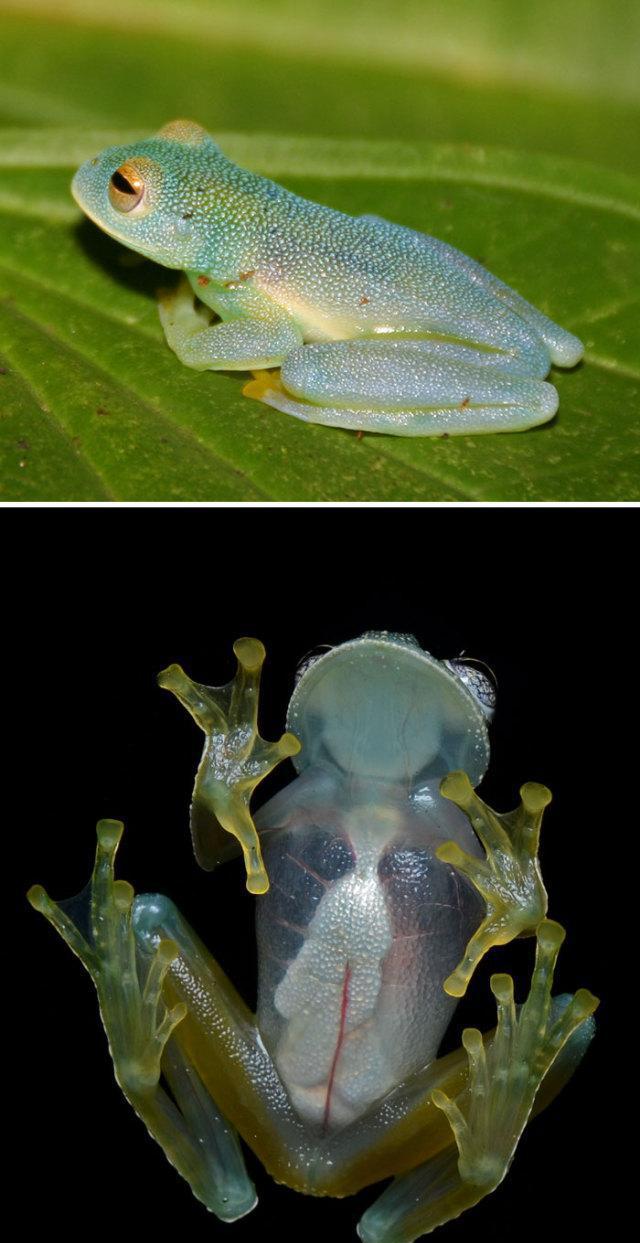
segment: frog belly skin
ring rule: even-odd
[[[275,1007],[287,1022],[276,1052],[276,1065],[300,1114],[309,1120],[322,1122],[323,1127],[351,1121],[382,1091],[393,1087],[394,1080],[375,1019],[382,983],[382,966],[393,940],[392,926],[376,871],[380,850],[374,845],[355,851],[353,870],[328,886],[317,907],[298,955],[290,964],[275,992]]]
[[[441,987],[477,921],[478,907],[471,891],[434,857],[425,825],[415,818],[397,809],[368,807],[347,814],[336,832],[323,825],[278,831],[266,850],[272,886],[258,908],[261,963],[259,1026],[299,1117],[325,1131],[352,1123],[407,1075],[427,1064],[434,1056],[454,1006]]]

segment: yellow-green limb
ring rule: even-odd
[[[206,740],[194,787],[191,811],[191,826],[196,856],[204,868],[211,869],[229,855],[229,835],[237,840],[243,852],[249,892],[266,893],[269,883],[261,851],[259,837],[250,810],[250,800],[257,785],[279,762],[299,752],[300,742],[291,734],[285,732],[277,742],[268,742],[260,737],[257,726],[259,687],[266,649],[258,639],[242,638],[233,643],[238,668],[232,681],[221,687],[210,687],[193,682],[179,665],[172,665],[159,675],[159,684],[174,694],[187,709],[205,734]]]
[[[492,1042],[485,1048],[480,1031],[474,1028],[464,1029],[463,1042],[469,1065],[468,1087],[456,1102],[439,1090],[432,1094],[433,1103],[445,1113],[450,1124],[459,1154],[459,1172],[463,1181],[494,1189],[506,1174],[519,1139],[530,1116],[537,1091],[554,1060],[575,1030],[595,1011],[599,1001],[587,989],[580,989],[558,1015],[553,1013],[551,992],[556,959],[566,933],[558,922],[546,919],[538,927],[535,963],[528,998],[516,1012],[512,977],[506,974],[493,974],[490,982],[497,1008],[497,1023]]]
[[[501,814],[489,807],[475,792],[465,772],[453,772],[441,782],[440,792],[465,812],[485,851],[485,859],[479,859],[462,850],[456,843],[449,841],[440,846],[436,852],[439,859],[451,865],[474,885],[486,904],[486,915],[467,945],[463,959],[444,983],[445,992],[453,996],[463,996],[478,963],[492,946],[504,944],[518,936],[533,935],[546,914],[548,901],[539,866],[538,848],[542,815],[551,798],[550,790],[537,783],[526,783],[520,790],[521,801],[514,811]]]
[[[97,849],[89,890],[89,932],[85,936],[64,908],[69,904],[53,902],[41,885],[32,886],[27,896],[32,906],[44,915],[86,967],[94,983],[114,1065],[116,1079],[129,1102],[179,1173],[188,1181],[196,1197],[223,1220],[233,1220],[249,1211],[256,1202],[255,1190],[247,1177],[236,1134],[218,1112],[195,1071],[171,1037],[187,1013],[185,1004],[166,1005],[162,990],[169,970],[179,954],[174,941],[160,938],[152,953],[143,957],[138,951],[132,923],[134,891],[128,882],[114,878],[114,861],[124,826],[117,821],[101,821],[97,827]],[[169,1081],[173,1100],[161,1085],[161,1074]]]
[[[560,924],[544,919],[538,927],[536,957],[529,994],[522,1007],[515,1008],[512,977],[502,974],[492,976],[491,986],[497,1005],[497,1025],[492,1039],[486,1045],[479,1031],[472,1028],[463,1032],[463,1044],[468,1060],[468,1076],[463,1091],[454,1099],[438,1088],[431,1093],[432,1103],[447,1117],[455,1144],[437,1153],[433,1159],[395,1180],[363,1217],[358,1229],[364,1243],[409,1243],[461,1214],[497,1187],[507,1173],[521,1135],[532,1112],[539,1087],[566,1043],[597,1007],[598,999],[582,988],[572,998],[551,1000],[551,990],[556,959],[565,934]],[[579,1045],[575,1052],[579,1059],[583,1050]]]

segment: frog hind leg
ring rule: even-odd
[[[172,1164],[190,1185],[194,1195],[221,1220],[233,1221],[249,1212],[257,1202],[256,1192],[246,1172],[236,1133],[219,1111],[175,1037],[187,1013],[185,1003],[167,1004],[164,992],[166,978],[179,952],[175,941],[159,937],[150,954],[139,955],[133,925],[134,891],[126,881],[114,879],[114,861],[123,826],[114,820],[98,823],[98,842],[94,869],[89,886],[79,897],[59,904],[52,901],[40,885],[33,886],[28,895],[30,903],[47,918],[87,969],[96,987],[101,1015],[109,1043],[117,1081],[127,1099]],[[172,1096],[164,1089],[162,1076],[171,1089]]]
[[[566,368],[574,367],[583,357],[584,345],[578,337],[561,327],[505,283],[496,277],[479,263],[449,244],[407,228],[406,232],[411,235],[412,241],[421,236],[432,254],[437,250],[444,258],[445,264],[453,263],[467,274],[475,284],[480,286],[518,315],[544,343],[554,364]],[[363,218],[389,227],[389,222],[373,214],[366,214]],[[393,226],[404,230],[406,226]]]
[[[521,430],[550,420],[558,409],[558,395],[552,384],[505,370],[503,355],[452,343],[418,339],[388,339],[313,343],[294,350],[283,363],[278,381],[262,376],[247,384],[244,393],[305,421],[350,429],[407,436],[435,436]]]
[[[515,1010],[512,977],[502,974],[491,977],[491,986],[497,1005],[497,1026],[491,1042],[486,1046],[478,1029],[465,1029],[462,1040],[469,1062],[467,1086],[455,1100],[439,1090],[432,1092],[432,1103],[446,1115],[455,1143],[441,1150],[429,1161],[396,1179],[360,1220],[358,1231],[363,1243],[409,1243],[454,1218],[495,1189],[507,1173],[521,1135],[532,1112],[538,1090],[556,1059],[569,1052],[571,1061],[580,1060],[591,1033],[587,1030],[598,1001],[586,990],[580,990],[571,998],[551,999],[551,988],[556,957],[565,933],[555,921],[545,920],[538,929],[536,959],[529,996],[522,1006]]]
[[[480,284],[500,302],[514,312],[537,334],[547,347],[552,361],[556,366],[567,368],[575,367],[584,355],[584,345],[577,336],[562,328],[532,304],[478,263],[446,243],[438,243],[441,247],[446,248],[449,256],[468,273],[473,281]]]

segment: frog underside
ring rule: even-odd
[[[276,1180],[308,1194],[346,1196],[373,1182],[394,1177],[357,1226],[363,1243],[409,1243],[478,1202],[504,1178],[527,1119],[551,1100],[577,1066],[593,1034],[592,1013],[598,1001],[585,990],[552,1000],[553,967],[565,932],[545,916],[547,900],[537,861],[538,830],[550,792],[532,782],[523,787],[516,811],[498,815],[473,792],[487,762],[486,730],[481,716],[456,674],[414,644],[382,632],[342,646],[303,673],[288,709],[292,732],[269,744],[257,734],[257,691],[264,650],[256,640],[237,641],[238,673],[225,688],[196,685],[175,665],[160,675],[207,733],[194,791],[191,824],[196,855],[207,869],[224,861],[234,840],[243,851],[248,887],[258,898],[259,989],[255,1016],[168,898],[135,892],[113,873],[122,824],[102,820],[91,884],[79,900],[55,904],[39,885],[29,895],[83,962],[95,983],[118,1084],[196,1197],[224,1221],[249,1213],[257,1201],[238,1140],[241,1136]],[[438,1059],[437,1050],[457,1002],[487,949],[522,935],[536,936],[536,958],[529,997],[516,1010],[510,976],[492,976],[498,1026],[484,1037],[474,1028],[463,1031],[463,1047]],[[283,758],[300,752],[299,776],[252,818],[248,803],[255,785]]]
[[[435,858],[435,847],[453,836],[456,814],[469,837],[468,825],[457,808],[440,800],[440,823],[410,813],[389,801],[374,802],[370,785],[367,800],[344,811],[346,798],[337,784],[332,791],[334,808],[314,798],[307,781],[306,796],[289,787],[289,798],[299,803],[288,827],[278,827],[279,797],[258,818],[271,888],[258,905],[259,989],[257,1024],[298,1115],[323,1132],[348,1125],[433,1058],[456,1004],[442,989],[481,918],[481,905],[470,884]],[[315,787],[331,784],[325,777]]]

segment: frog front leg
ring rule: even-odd
[[[280,761],[299,752],[300,744],[293,734],[285,733],[277,742],[269,743],[259,736],[257,726],[259,683],[266,650],[259,640],[244,637],[233,644],[238,666],[234,678],[222,687],[211,687],[193,682],[178,665],[171,665],[158,676],[160,686],[172,692],[190,713],[205,734],[205,744],[195,783],[191,807],[191,829],[196,858],[206,870],[211,870],[233,851],[233,837],[240,843],[245,862],[248,890],[253,893],[265,893],[269,886],[257,831],[250,812],[250,800],[255,787]]]
[[[539,866],[538,849],[542,817],[551,799],[551,791],[538,783],[528,782],[520,789],[521,802],[513,812],[497,813],[477,795],[466,773],[460,771],[449,774],[441,783],[440,792],[464,811],[485,850],[485,860],[480,860],[464,851],[454,842],[443,843],[435,852],[441,861],[451,865],[472,883],[486,904],[486,915],[468,943],[462,960],[444,983],[444,989],[451,996],[462,997],[478,963],[492,946],[506,944],[518,936],[532,935],[546,914],[548,901]]]
[[[195,1196],[222,1220],[232,1221],[248,1213],[256,1204],[255,1188],[247,1176],[236,1132],[221,1115],[190,1060],[174,1036],[186,1017],[187,1005],[181,1000],[169,1005],[163,992],[168,972],[180,954],[177,942],[164,936],[156,939],[141,956],[134,931],[134,891],[126,881],[114,879],[114,862],[123,827],[118,821],[100,821],[95,865],[88,889],[79,898],[58,904],[51,900],[41,885],[32,886],[27,898],[49,920],[87,969],[95,985],[117,1079],[123,1093],[179,1173],[188,1181]],[[231,986],[219,981],[218,993],[224,992],[224,1005],[239,1028],[244,1020],[239,999],[235,1000]],[[89,902],[89,912],[76,923],[70,912]],[[161,1076],[168,1082],[173,1098],[163,1088]]]
[[[395,1180],[363,1217],[357,1229],[364,1243],[411,1243],[476,1204],[499,1185],[507,1172],[546,1075],[565,1048],[574,1061],[580,1059],[585,1046],[576,1033],[597,1007],[598,1000],[584,988],[571,997],[550,998],[555,962],[565,934],[559,923],[545,919],[538,929],[536,957],[529,995],[522,1006],[515,1009],[512,977],[500,973],[491,977],[491,988],[497,1003],[497,1026],[492,1039],[485,1045],[478,1029],[465,1029],[462,1037],[469,1064],[468,1084],[455,1101],[439,1090],[432,1091],[432,1103],[446,1115],[456,1144],[442,1149],[431,1160]]]
[[[558,404],[558,394],[550,383],[509,370],[503,356],[452,343],[419,339],[388,338],[308,344],[294,350],[283,362],[279,378],[263,374],[247,384],[244,393],[306,421],[351,429],[409,436],[433,436],[521,430],[552,419]]]
[[[183,278],[175,289],[160,295],[159,312],[167,343],[185,365],[195,369],[246,370],[279,366],[289,352],[302,343],[301,334],[292,319],[255,292],[251,293],[249,304],[243,290],[237,299],[232,291],[222,292],[217,301],[232,317],[211,325],[211,311],[204,305],[194,306],[194,295],[188,280]],[[207,291],[204,285],[200,293],[205,297]]]

